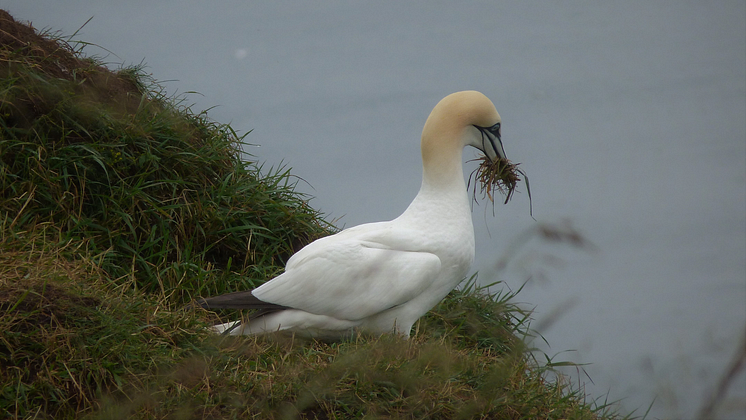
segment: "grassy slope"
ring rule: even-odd
[[[342,343],[301,342],[288,337],[240,338],[213,336],[205,330],[219,316],[200,310],[182,309],[193,297],[252,287],[279,272],[285,259],[304,244],[335,230],[294,191],[285,171],[266,171],[242,158],[242,138],[231,129],[179,105],[136,68],[112,72],[90,59],[82,58],[66,42],[40,35],[0,10],[0,418],[346,418],[616,418],[608,409],[588,402],[563,379],[548,380],[550,368],[538,364],[523,343],[528,334],[527,315],[510,302],[511,295],[491,296],[469,285],[453,293],[417,324],[413,340],[365,337]]]

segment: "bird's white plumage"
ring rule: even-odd
[[[473,91],[450,94],[436,106],[425,124],[421,142],[423,161],[423,180],[421,190],[404,213],[392,221],[359,225],[313,242],[288,259],[284,273],[254,290],[252,294],[262,301],[293,308],[260,317],[233,329],[232,334],[255,334],[287,329],[305,335],[328,337],[343,336],[356,329],[379,333],[397,332],[407,337],[416,320],[434,306],[464,278],[474,258],[474,234],[462,165],[462,149],[468,145],[479,148],[494,160],[497,150],[485,149],[483,134],[477,127],[491,127],[501,120],[492,103],[483,94]],[[215,328],[220,332],[235,325],[229,322]]]
[[[261,300],[286,306],[316,314],[324,314],[335,318],[356,321],[361,320],[406,302],[425,291],[431,279],[439,273],[441,266],[440,259],[435,254],[393,246],[402,244],[383,243],[376,240],[375,236],[380,236],[380,225],[361,225],[338,236],[331,236],[312,243],[293,256],[287,265],[285,273],[254,290],[253,294]],[[385,230],[390,235],[400,235],[408,233],[390,229]]]

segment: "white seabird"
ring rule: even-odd
[[[238,321],[214,326],[216,331],[250,335],[281,331],[287,331],[310,337],[333,338],[348,336],[353,330],[381,334],[395,332],[407,338],[414,323],[448,294],[466,275],[475,255],[475,240],[468,195],[462,167],[462,152],[465,146],[475,146],[491,159],[506,158],[500,135],[501,119],[492,102],[484,94],[474,91],[463,91],[446,96],[433,109],[424,126],[421,139],[423,177],[420,191],[403,214],[391,221],[359,225],[310,243],[290,258],[283,273],[255,289],[202,299],[199,303],[206,308],[258,309],[245,323]]]

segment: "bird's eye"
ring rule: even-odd
[[[501,137],[501,123],[496,123],[496,124],[489,128],[489,131],[496,135],[498,138]]]

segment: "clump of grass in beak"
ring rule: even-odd
[[[475,202],[477,195],[477,185],[478,183],[483,200],[486,196],[494,204],[495,189],[505,195],[504,205],[511,199],[516,189],[517,184],[521,181],[520,174],[525,182],[530,204],[530,213],[532,216],[532,210],[531,195],[528,178],[524,171],[518,168],[519,163],[515,164],[506,158],[498,158],[493,161],[487,156],[483,155],[474,161],[480,161],[480,165],[470,174],[469,181],[470,185],[473,177],[475,182],[472,190]]]

